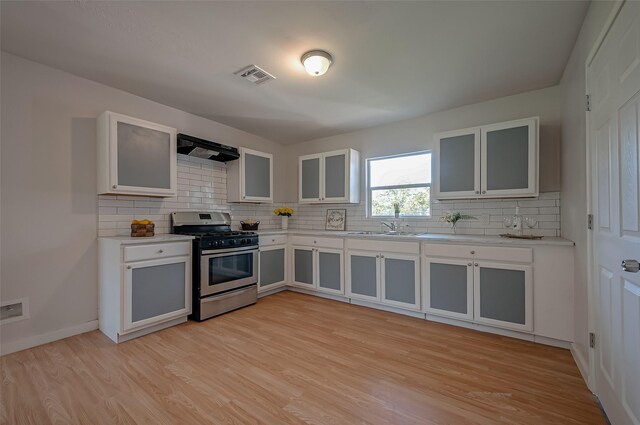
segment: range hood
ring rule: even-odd
[[[180,133],[177,136],[177,149],[178,153],[190,156],[224,162],[235,160],[239,158],[239,153],[237,148],[206,140]]]

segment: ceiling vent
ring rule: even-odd
[[[234,73],[234,75],[238,75],[243,78],[255,84],[261,84],[270,80],[274,80],[275,77],[262,69],[255,65],[250,65]]]

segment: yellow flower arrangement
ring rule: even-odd
[[[278,216],[285,216],[290,217],[292,214],[293,216],[294,210],[291,208],[278,208],[274,210],[274,214]]]

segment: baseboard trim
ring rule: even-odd
[[[417,311],[407,310],[390,306],[383,305],[353,298],[350,298],[350,304],[370,308],[403,315],[410,316],[415,318],[424,319],[425,317],[425,313]]]
[[[593,392],[593,390],[590,385],[589,374],[589,364],[580,351],[575,343],[572,343],[570,349],[572,355],[580,373],[588,388]]]
[[[94,320],[92,321],[51,332],[26,338],[16,341],[8,343],[4,343],[0,345],[0,356],[9,354],[38,346],[80,334],[98,329],[98,320]]]
[[[258,293],[258,295],[257,296],[259,300],[260,298],[275,294],[276,293],[284,291],[288,289],[286,285],[285,285],[274,288],[271,288]]]
[[[320,292],[311,290],[307,290],[307,289],[289,285],[285,289],[289,290],[289,291],[301,293],[318,297],[323,298],[329,299],[337,301],[349,303],[349,298],[343,295]]]

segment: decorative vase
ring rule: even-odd
[[[282,230],[287,230],[288,228],[288,221],[289,217],[287,216],[281,216],[281,226]]]

